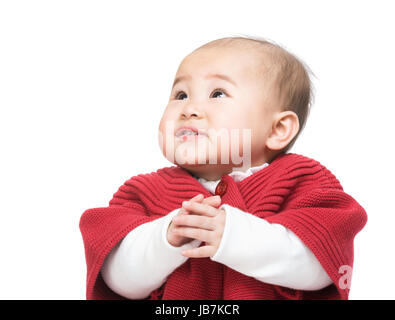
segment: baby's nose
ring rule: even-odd
[[[183,118],[187,118],[194,117],[199,118],[202,116],[202,112],[197,105],[192,103],[187,103],[182,110],[181,115]]]
[[[187,118],[196,117],[194,118],[199,118],[201,117],[201,113],[196,111],[196,110],[192,111],[188,111],[182,112],[182,117]]]
[[[195,113],[183,113],[183,116],[187,118],[193,117],[197,117],[199,116]]]

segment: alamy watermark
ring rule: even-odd
[[[188,164],[218,164],[218,155],[220,154],[219,164],[229,164],[229,158],[232,164],[237,165],[241,165],[248,169],[251,165],[251,129],[228,129],[222,128],[217,130],[212,128],[205,131],[198,130],[198,135],[180,136],[176,136],[175,124],[174,121],[167,121],[165,125],[165,140],[161,131],[159,131],[159,142],[161,149],[165,151],[165,157],[170,161],[179,165]]]
[[[341,265],[338,272],[343,275],[339,278],[339,280],[338,285],[340,289],[350,289],[351,287],[352,268],[351,266],[347,265]]]

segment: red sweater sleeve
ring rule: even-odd
[[[363,228],[367,221],[367,216],[365,211],[350,195],[346,194],[343,190],[335,188],[324,188],[320,189],[315,189],[294,198],[289,205],[277,214],[266,218],[267,221],[280,224],[288,228],[296,234],[309,248],[317,258],[332,280],[333,284],[322,291],[297,293],[297,295],[303,294],[304,298],[319,298],[320,294],[335,299],[348,299],[350,283],[344,280],[345,271],[351,272],[353,264],[353,241],[356,234]],[[347,277],[352,276],[347,273]]]
[[[159,215],[150,215],[146,210],[130,186],[126,182],[114,195],[108,207],[95,208],[86,210],[82,215],[79,224],[84,244],[87,269],[87,280],[86,295],[87,299],[122,299],[122,297],[116,294],[107,287],[101,276],[100,271],[105,258],[114,246],[133,229],[142,224],[156,219],[160,217]]]

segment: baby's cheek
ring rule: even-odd
[[[230,147],[231,151],[231,159],[233,165],[238,166],[242,165],[248,167],[250,166],[252,157],[252,150],[254,146],[252,138],[252,130],[243,128],[236,130],[232,130],[231,136],[232,136]]]
[[[174,163],[174,159],[175,147],[174,137],[170,136],[170,137],[165,134],[161,131],[159,129],[158,134],[158,140],[159,146],[163,155],[171,162]]]
[[[221,130],[213,131],[210,135],[210,145],[209,143],[210,157],[212,163],[221,164],[230,164],[234,162],[231,160],[237,158],[239,154],[239,138],[237,134],[233,133],[233,137],[231,133],[228,129],[223,129]]]

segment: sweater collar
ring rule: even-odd
[[[225,180],[228,182],[232,181],[237,184],[239,189],[243,189],[243,192],[253,192],[256,188],[260,189],[266,185],[261,179],[265,180],[276,171],[276,173],[283,172],[293,161],[300,160],[310,160],[310,159],[300,155],[289,153],[284,153],[276,156],[276,158],[272,160],[266,168],[259,170],[253,174],[244,178],[243,180],[238,183],[228,174],[223,175],[221,179]],[[159,173],[168,173],[177,183],[174,184],[177,190],[183,191],[188,190],[192,196],[186,196],[185,199],[189,199],[194,195],[201,193],[206,196],[210,196],[215,193],[208,190],[198,181],[198,177],[194,177],[192,173],[177,165],[178,166],[167,167],[159,170]],[[252,186],[253,190],[252,190],[247,186]],[[177,189],[179,185],[180,189]]]
[[[251,167],[244,171],[237,170],[233,170],[232,172],[227,175],[231,177],[232,177],[235,182],[239,182],[248,177],[256,172],[261,170],[268,166],[270,164],[268,163],[264,163],[264,164],[257,166]],[[207,180],[203,178],[199,177],[193,175],[193,177],[199,181],[205,189],[209,191],[214,194],[215,193],[215,189],[217,185],[221,179],[215,180]]]

